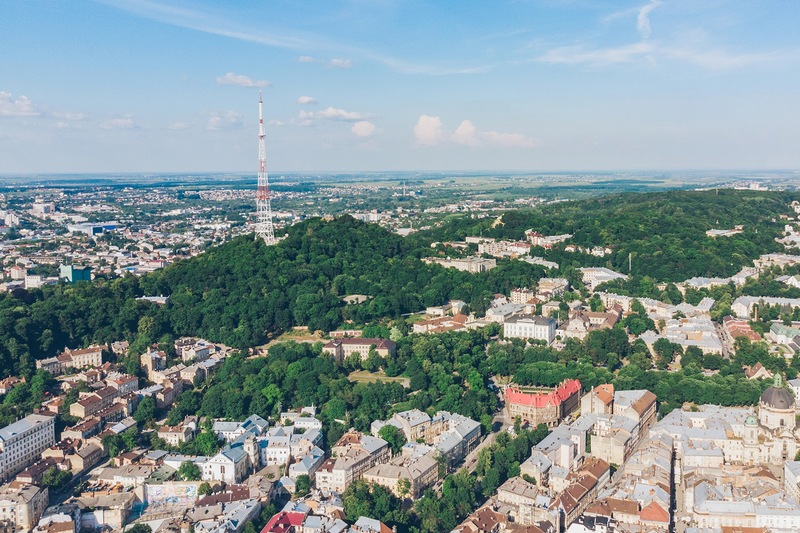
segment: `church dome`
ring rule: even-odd
[[[794,408],[794,400],[791,394],[785,389],[772,386],[765,390],[760,399],[761,404],[769,408],[783,410]]]
[[[745,421],[745,425],[750,426],[757,426],[758,422],[755,416],[751,415],[747,417]]]

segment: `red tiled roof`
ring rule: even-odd
[[[644,521],[653,522],[660,522],[669,523],[670,517],[668,512],[655,502],[652,502],[642,509],[640,513],[640,519]]]
[[[594,388],[594,393],[597,397],[600,400],[606,405],[610,404],[613,400],[614,394],[614,384],[602,384]]]
[[[505,398],[507,402],[520,405],[527,405],[539,408],[551,405],[558,406],[574,394],[579,393],[581,388],[580,382],[574,379],[566,381],[553,391],[547,392],[543,392],[525,393],[516,388],[508,388],[505,393]]]
[[[289,533],[294,531],[296,527],[300,528],[305,518],[305,513],[286,511],[282,511],[272,517],[265,527],[262,529],[261,533]]]

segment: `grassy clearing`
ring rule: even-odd
[[[360,382],[369,383],[381,381],[386,382],[399,382],[405,387],[409,387],[410,378],[405,378],[400,376],[392,377],[387,376],[381,372],[372,373],[365,371],[357,371],[349,374],[348,379],[352,382]]]

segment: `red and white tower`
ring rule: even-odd
[[[264,240],[265,244],[271,245],[276,243],[273,228],[269,186],[266,165],[265,129],[264,131],[262,106],[263,106],[261,91],[259,97],[259,162],[258,179],[256,199],[257,203],[255,235],[256,239],[260,238]]]

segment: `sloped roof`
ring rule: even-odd
[[[543,392],[525,393],[516,388],[508,388],[505,393],[505,398],[507,402],[516,404],[533,406],[539,408],[551,405],[557,406],[574,394],[580,391],[581,386],[579,381],[574,379],[566,381],[553,391],[547,392]]]
[[[642,521],[655,522],[660,522],[669,523],[670,519],[669,513],[662,507],[655,502],[651,502],[640,511],[640,518]]]

